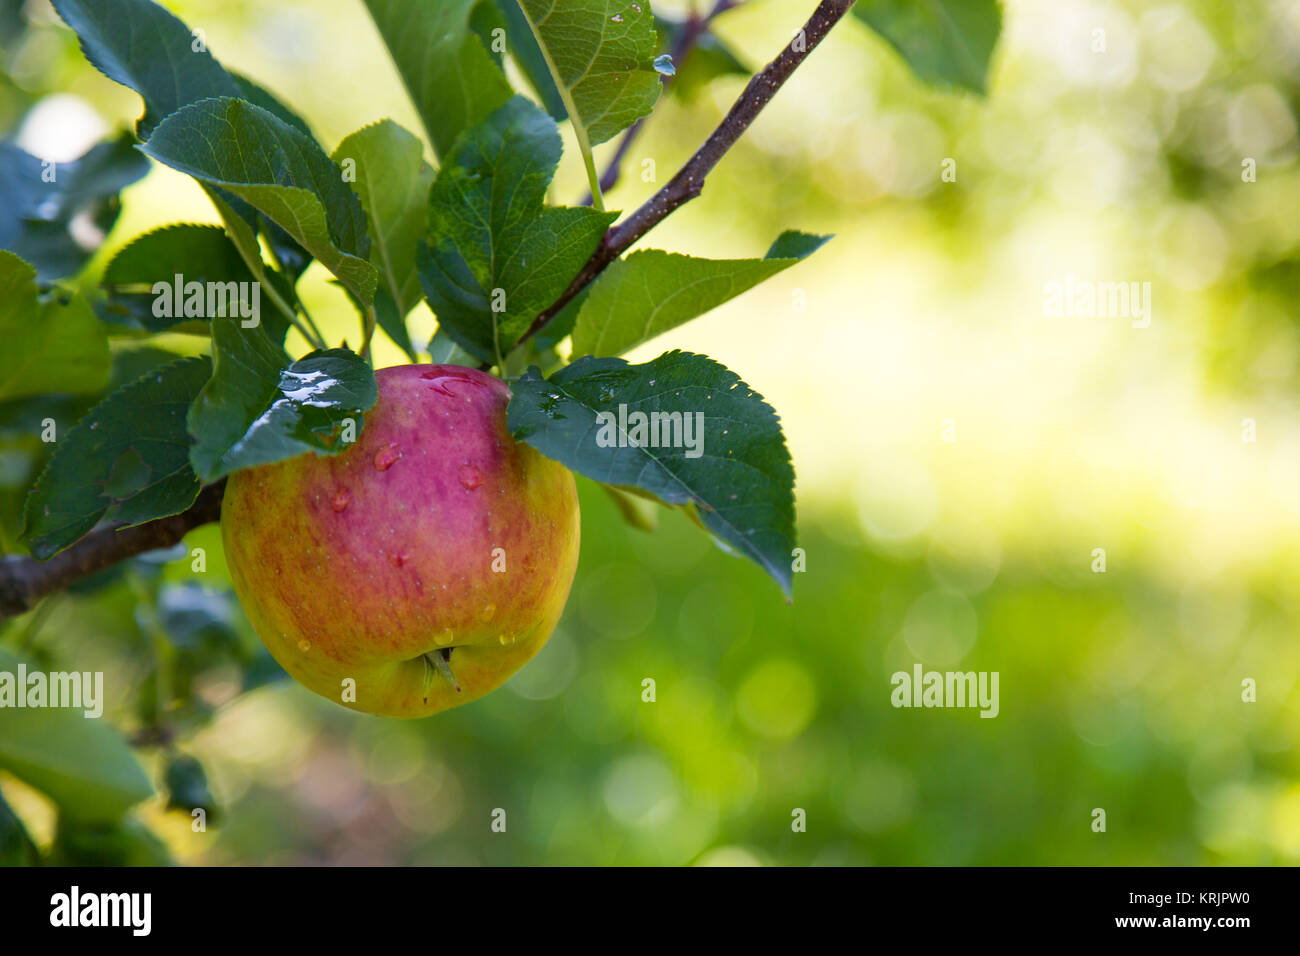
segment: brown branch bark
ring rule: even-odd
[[[192,506],[184,512],[128,528],[105,527],[92,532],[65,550],[44,562],[28,557],[9,556],[0,561],[0,620],[23,613],[33,607],[40,599],[124,560],[149,551],[170,547],[179,542],[190,530],[219,519],[225,479],[202,489]]]
[[[720,124],[670,181],[629,217],[608,231],[596,251],[560,297],[537,317],[518,341],[522,343],[537,333],[610,264],[651,229],[674,211],[700,194],[707,176],[804,60],[854,4],[855,0],[821,0],[809,20],[777,57],[753,77]]]

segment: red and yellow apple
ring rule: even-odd
[[[553,631],[569,594],[579,551],[579,511],[573,475],[566,468],[511,438],[506,428],[507,385],[489,374],[458,366],[405,365],[377,371],[379,397],[354,444],[336,456],[307,455],[234,473],[227,482],[221,523],[224,546],[235,590],[257,633],[284,670],[314,692],[360,711],[398,717],[426,716],[475,699],[498,687],[538,652]]]

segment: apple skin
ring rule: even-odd
[[[225,551],[235,591],[256,632],[281,666],[310,690],[353,709],[386,716],[421,718],[473,700],[500,686],[545,644],[565,608],[579,553],[580,517],[574,477],[566,468],[511,438],[505,425],[509,388],[494,376],[461,366],[403,365],[377,371],[379,400],[366,417],[356,444],[335,456],[306,455],[233,473],[225,491],[221,524]],[[459,689],[423,657],[445,648]],[[355,701],[345,699],[346,679],[355,680]]]

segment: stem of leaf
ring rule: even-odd
[[[270,283],[265,283],[265,289],[266,293],[273,303],[281,312],[295,329],[315,348],[325,349],[326,345],[321,337],[308,328],[299,320],[296,311],[279,294]]]
[[[373,360],[371,356],[371,343],[377,322],[377,318],[373,304],[365,308],[363,324],[363,337],[359,354],[373,366]]]

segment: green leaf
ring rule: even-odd
[[[55,452],[29,494],[24,508],[24,538],[36,558],[47,559],[75,542],[105,518],[130,525],[181,512],[193,502],[201,486],[189,464],[186,412],[212,373],[211,361],[205,357],[186,358],[150,372],[109,395],[86,415],[56,446]]]
[[[155,314],[156,297],[153,290],[156,283],[163,282],[171,287],[179,273],[184,283],[251,283],[255,280],[239,252],[220,226],[175,223],[140,236],[117,252],[106,268],[100,284],[108,296],[110,310],[130,316],[142,327],[152,332],[160,332],[185,322],[196,323],[201,334],[208,335],[207,316],[189,317],[184,315],[160,316]]]
[[[517,0],[494,0],[505,21],[510,51],[514,60],[537,94],[547,112],[558,122],[567,119],[567,112],[563,98],[552,76],[545,57]]]
[[[429,358],[432,364],[458,365],[472,367],[476,367],[480,364],[478,360],[463,349],[441,328],[436,330],[428,345]]]
[[[318,350],[292,363],[283,349],[271,342],[261,328],[243,329],[235,319],[213,320],[214,373],[190,409],[187,427],[197,441],[190,450],[191,464],[205,483],[238,469],[274,462],[312,451],[321,454],[337,454],[347,446],[346,422],[351,419],[355,435],[359,435],[363,424],[362,413],[373,406],[378,396],[373,370],[361,357],[346,349]]]
[[[400,74],[438,156],[443,158],[461,131],[481,121],[510,98],[512,90],[481,39],[470,26],[472,11],[485,0],[364,0]]]
[[[654,66],[658,45],[650,3],[636,0],[519,0],[562,98],[584,161],[595,206],[601,209],[600,190],[592,150],[652,111],[663,85]]]
[[[219,98],[200,101],[165,118],[142,149],[148,155],[209,185],[233,193],[268,217],[343,282],[365,305],[372,302],[378,275],[366,259],[369,243],[365,229],[365,214],[358,198],[343,181],[342,172],[312,139],[265,110],[238,99]]]
[[[625,523],[634,528],[649,533],[658,529],[658,512],[659,506],[655,501],[614,486],[602,484],[600,486],[612,501]]]
[[[20,819],[13,811],[0,793],[0,866],[5,867],[39,865],[40,859],[38,850]]]
[[[461,346],[480,360],[494,362],[509,351],[538,314],[557,299],[595,250],[614,215],[585,208],[545,208],[545,193],[560,159],[562,145],[554,120],[523,97],[516,97],[460,139],[430,190],[429,220],[432,242],[423,244],[417,258],[421,283],[440,324]]]
[[[583,358],[544,380],[534,367],[513,384],[507,419],[511,434],[576,472],[601,483],[650,493],[667,504],[693,507],[705,528],[730,548],[756,562],[778,581],[788,597],[791,585],[791,552],[795,545],[794,472],[776,413],[764,400],[722,365],[703,355],[673,351],[640,366],[615,358]],[[637,413],[642,413],[659,428],[638,427]]]
[[[596,280],[579,314],[572,338],[575,355],[616,355],[703,314],[801,260],[830,238],[789,231],[778,238],[764,259],[709,260],[656,250],[638,251],[614,263]]]
[[[227,71],[239,89],[238,97],[266,110],[289,125],[294,127],[309,137],[314,137],[309,125],[298,113],[289,107],[267,89],[244,75]]]
[[[652,111],[661,90],[660,76],[653,66],[658,46],[650,4],[639,0],[520,0],[563,96],[580,142],[592,146],[601,144]]]
[[[128,747],[110,725],[100,719],[86,719],[83,710],[59,707],[19,708],[8,706],[0,709],[0,766],[53,800],[65,816],[84,821],[112,821],[122,816],[131,806],[153,795],[153,785]],[[0,647],[0,671],[17,676],[22,663],[29,675],[39,669]]]
[[[110,371],[109,349],[104,328],[82,296],[56,292],[42,300],[38,295],[35,269],[11,252],[0,250],[0,339],[5,345],[0,351],[0,401],[47,393],[86,393],[98,391],[107,383]]]
[[[145,112],[137,124],[137,133],[145,139],[164,117],[189,104],[208,97],[242,95],[237,83],[204,48],[196,52],[193,34],[185,24],[152,0],[115,0],[110,4],[99,0],[53,0],[60,17],[77,33],[86,58],[105,75],[139,93],[145,102]]]
[[[90,867],[151,867],[170,866],[174,862],[165,843],[142,822],[131,816],[110,822],[89,822],[73,819],[61,813],[49,857],[50,864],[57,866]]]
[[[77,275],[115,223],[121,210],[119,191],[145,176],[149,163],[134,147],[132,139],[128,136],[98,144],[74,162],[49,164],[8,143],[0,143],[0,168],[6,172],[0,179],[0,248],[8,249],[34,265],[43,281]]]
[[[350,184],[360,200],[368,222],[370,240],[370,260],[379,272],[380,294],[374,302],[380,325],[414,361],[415,355],[405,325],[405,317],[422,297],[415,261],[416,247],[425,231],[427,203],[434,172],[422,159],[422,146],[416,137],[388,119],[349,134],[338,146],[332,157],[341,167],[351,161],[356,179]]]
[[[997,0],[860,0],[853,7],[854,14],[889,42],[923,81],[933,84],[957,86],[980,94],[986,94],[989,63],[1001,29],[1001,13]]]
[[[178,754],[169,758],[164,775],[164,782],[168,798],[167,808],[181,811],[188,815],[195,809],[203,809],[209,822],[215,822],[218,815],[216,802],[209,787],[203,767],[196,758],[185,754]]]

